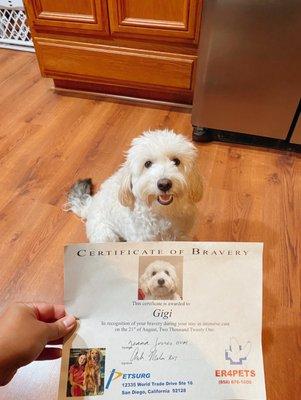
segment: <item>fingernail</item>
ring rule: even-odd
[[[74,326],[76,322],[75,318],[71,315],[67,315],[62,321],[66,328],[70,328]]]

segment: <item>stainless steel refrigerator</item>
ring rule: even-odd
[[[243,137],[255,141],[261,137],[272,138],[280,142],[301,144],[300,100],[301,90],[301,0],[203,0],[203,6],[198,63],[195,79],[195,93],[193,105],[192,119],[195,140],[206,140],[215,139],[240,141]]]

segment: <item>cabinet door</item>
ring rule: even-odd
[[[59,33],[78,33],[100,35],[105,35],[109,33],[108,23],[107,6],[106,0],[25,0],[24,2],[34,29],[38,31],[53,31]]]
[[[201,6],[202,1],[198,0],[149,0],[145,1],[139,0],[108,0],[111,32],[116,36],[126,36],[128,35],[140,37],[145,35],[152,36],[160,40],[171,40],[191,42],[197,42],[200,22]]]

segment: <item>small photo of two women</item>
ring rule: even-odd
[[[67,393],[67,397],[95,396],[104,394],[104,383],[105,361],[105,348],[82,348],[80,349],[71,349],[70,352],[68,374]]]

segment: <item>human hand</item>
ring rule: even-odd
[[[71,332],[76,327],[76,321],[74,317],[66,314],[64,306],[42,303],[14,303],[8,307],[0,317],[0,386],[8,383],[13,377],[19,368],[26,365],[35,360],[47,360],[59,358],[61,355],[61,349],[54,347],[46,347],[47,344],[58,344],[62,342],[62,338]]]

